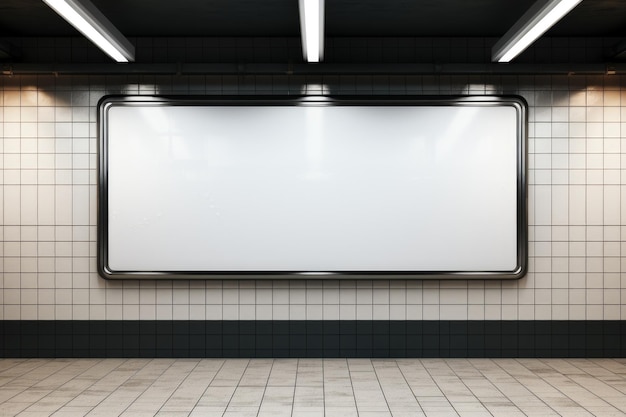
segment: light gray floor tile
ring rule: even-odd
[[[35,417],[39,416],[72,417],[129,416],[284,417],[395,417],[454,416],[469,417],[498,416],[508,417],[527,416],[591,416],[614,417],[626,415],[626,359],[290,359],[77,359],[5,359],[0,361],[0,416]]]
[[[257,417],[259,409],[255,407],[235,407],[227,409],[223,415],[225,417]]]
[[[218,412],[214,411],[206,411],[201,408],[196,408],[188,415],[191,417],[222,417],[224,413],[223,412],[223,411]]]
[[[325,409],[325,417],[358,417],[358,410],[354,407],[346,407],[330,406],[326,406]]]
[[[28,408],[32,404],[28,403],[23,403],[11,402],[9,403],[4,403],[0,404],[0,408],[5,416],[13,416],[18,414]]]
[[[303,409],[301,410],[297,410],[299,411],[294,410],[291,417],[324,417],[324,410],[307,410]]]

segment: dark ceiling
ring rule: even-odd
[[[626,0],[585,0],[546,33],[543,38],[517,57],[513,65],[492,65],[491,48],[537,0],[326,0],[325,21],[325,45],[323,65],[305,65],[300,44],[300,26],[297,0],[90,0],[135,46],[134,73],[300,73],[377,73],[393,71],[408,73],[489,73],[510,71],[520,73],[584,73],[626,72]],[[123,71],[125,67],[107,65],[112,60],[86,39],[41,0],[0,0],[0,61],[4,73],[82,73]],[[261,67],[240,66],[259,63],[267,66]]]
[[[327,0],[326,5],[326,36],[331,37],[500,37],[526,11],[535,0]],[[91,0],[123,34],[129,37],[218,37],[286,37],[299,36],[298,0]],[[626,37],[626,0],[584,0],[571,13],[548,32],[547,36],[570,37]],[[52,36],[77,36],[77,32],[40,0],[0,0],[0,36],[7,37]]]

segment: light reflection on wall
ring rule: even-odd
[[[331,89],[330,89],[329,85],[321,83],[303,83],[300,87],[300,94],[305,95],[319,95],[326,94],[330,93]]]

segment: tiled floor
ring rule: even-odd
[[[81,359],[5,359],[0,361],[0,416],[156,416],[293,417],[338,416],[342,417],[429,416],[626,416],[626,359],[545,359],[379,359],[275,359],[201,359]]]

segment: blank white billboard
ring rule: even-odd
[[[323,98],[208,99],[149,97],[107,97],[99,105],[100,156],[99,179],[99,272],[106,278],[236,278],[241,276],[261,278],[347,278],[385,276],[425,278],[518,278],[524,274],[526,262],[526,106],[522,99],[507,97],[477,97],[426,99],[339,99]]]

